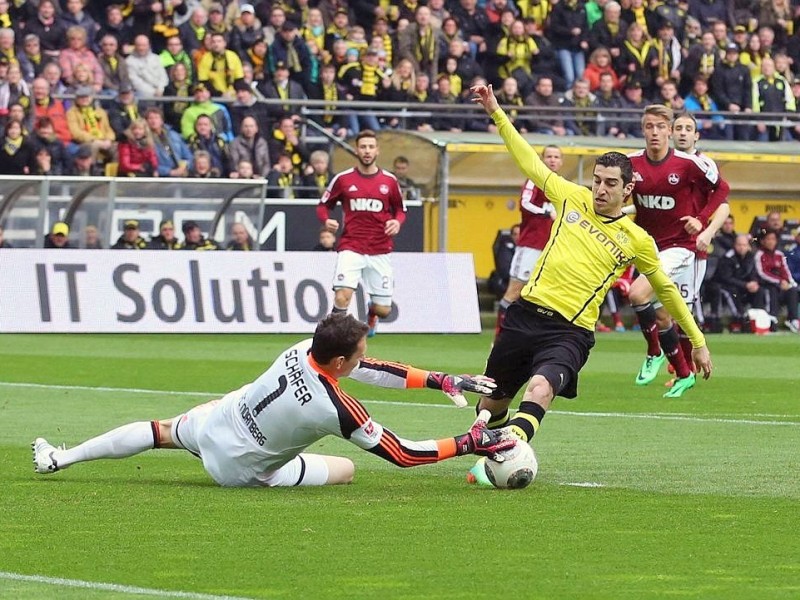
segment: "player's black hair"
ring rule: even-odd
[[[358,344],[366,335],[369,329],[367,325],[359,321],[349,314],[339,313],[333,313],[324,318],[318,325],[314,334],[311,349],[311,355],[318,364],[326,364],[336,357],[342,356],[348,359],[357,351]]]
[[[673,125],[679,119],[683,118],[690,119],[694,124],[696,130],[698,129],[697,124],[697,120],[695,116],[691,113],[687,111],[685,111],[675,115],[673,121]]]
[[[618,167],[620,168],[623,185],[627,185],[633,181],[633,169],[630,159],[624,154],[612,151],[603,154],[596,159],[595,166],[614,167]]]
[[[373,131],[368,129],[364,129],[359,132],[356,137],[356,144],[362,139],[366,138],[370,138],[377,139],[377,134]]]

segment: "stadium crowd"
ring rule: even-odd
[[[355,135],[362,127],[375,130],[403,126],[419,130],[494,131],[488,117],[460,109],[468,100],[470,85],[488,79],[519,130],[560,136],[577,134],[640,137],[638,117],[627,119],[615,111],[661,101],[675,109],[729,113],[701,119],[702,138],[737,140],[800,139],[800,124],[737,124],[735,116],[752,119],[755,113],[795,113],[800,92],[800,4],[789,0],[633,0],[484,0],[294,0],[210,3],[193,0],[152,1],[0,0],[0,117],[3,127],[0,174],[117,174],[131,176],[272,177],[275,187],[285,189],[314,172],[309,151],[299,137],[299,105],[263,104],[258,99],[342,101],[395,101],[425,109],[435,104],[454,106],[451,112],[432,111],[403,121],[362,110],[322,110],[312,118],[335,136]],[[526,112],[524,106],[571,110]]]

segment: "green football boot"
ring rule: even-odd
[[[485,472],[485,465],[486,457],[481,457],[471,469],[467,472],[467,481],[471,484],[476,484],[480,486],[487,486],[492,487],[492,484]]]
[[[696,381],[696,377],[694,373],[691,373],[688,377],[676,379],[670,390],[663,395],[664,398],[679,398],[690,388],[694,387]]]
[[[636,384],[644,386],[649,384],[655,379],[664,363],[666,362],[666,356],[662,351],[660,355],[656,356],[647,356],[636,378]]]

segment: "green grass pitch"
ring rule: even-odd
[[[33,474],[28,444],[37,436],[71,445],[127,421],[170,417],[255,378],[278,352],[300,336],[205,336],[1,335],[0,346],[0,598],[148,598],[160,591],[181,592],[165,597],[326,598],[517,598],[800,598],[800,340],[795,336],[711,336],[716,375],[678,400],[661,399],[666,373],[647,389],[632,384],[644,346],[638,334],[602,334],[581,377],[580,398],[556,401],[534,442],[541,467],[536,482],[524,491],[504,491],[468,486],[464,475],[475,459],[468,457],[403,471],[338,439],[325,439],[315,450],[350,456],[358,467],[354,485],[328,488],[224,489],[214,486],[194,457],[180,451],[154,451],[126,460],[85,463],[48,477]],[[345,382],[344,387],[363,400],[375,418],[406,438],[423,439],[462,433],[475,418],[472,409],[458,410],[433,390],[391,391]],[[378,336],[369,342],[369,355],[452,372],[481,372],[491,339],[486,333],[474,336]],[[121,588],[77,588],[19,579],[19,574],[130,586]],[[158,391],[200,392],[178,395]]]

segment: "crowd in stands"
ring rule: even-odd
[[[751,119],[758,113],[795,113],[800,95],[800,6],[796,0],[528,0],[279,0],[248,3],[189,0],[97,0],[0,0],[0,121],[3,127],[0,174],[118,174],[128,176],[267,177],[278,194],[314,174],[309,149],[299,140],[300,109],[280,100],[363,101],[365,109],[346,114],[326,109],[313,119],[335,136],[402,126],[419,130],[490,131],[494,128],[487,116],[464,109],[472,83],[490,81],[520,130],[555,135],[601,135],[639,138],[638,118],[626,119],[615,111],[661,101],[678,110],[727,113],[733,120],[714,115],[700,120],[703,138],[737,140],[800,139],[800,125],[793,122],[737,123],[735,117]],[[452,111],[426,111],[428,115],[404,120],[380,116],[366,108],[376,101],[397,101],[422,109],[434,104],[454,106]],[[523,106],[572,109],[568,112],[519,110]]]
[[[763,309],[772,319],[771,330],[777,330],[778,320],[785,310],[785,326],[795,333],[800,333],[799,307],[800,297],[800,220],[784,219],[779,212],[773,211],[764,218],[755,218],[749,232],[737,232],[733,216],[727,219],[713,240],[708,259],[708,268],[700,293],[700,300],[695,312],[707,333],[721,333],[725,321],[731,333],[751,332],[749,309]],[[519,225],[513,225],[508,232],[500,230],[493,244],[495,267],[488,280],[489,289],[499,300],[507,287],[510,267],[519,232]],[[609,292],[604,307],[610,318],[610,324],[598,320],[597,332],[626,331],[620,312],[635,274],[632,266]]]
[[[728,218],[714,240],[714,251],[703,289],[703,298],[708,304],[707,330],[714,332],[722,330],[720,318],[726,311],[730,316],[729,328],[735,332],[748,329],[747,308],[763,309],[772,317],[774,330],[782,308],[786,308],[786,325],[796,333],[800,333],[800,322],[798,318],[798,299],[800,280],[800,220],[784,220],[779,212],[773,210],[763,219],[755,219],[749,233],[737,233],[732,218]]]
[[[113,250],[179,250],[212,251],[218,250],[251,251],[258,249],[255,242],[244,224],[236,222],[230,226],[228,239],[223,243],[204,236],[201,227],[197,222],[189,220],[182,224],[183,239],[178,238],[173,220],[167,219],[160,222],[158,234],[145,238],[142,234],[138,219],[129,219],[124,221],[122,234],[109,248]],[[83,240],[79,241],[70,238],[70,227],[68,223],[61,221],[54,223],[49,233],[44,236],[44,249],[105,249],[97,227],[90,224],[81,230]],[[335,251],[336,236],[323,227],[320,231],[318,244],[308,250],[317,251]],[[13,248],[4,238],[4,230],[0,226],[0,248]]]

